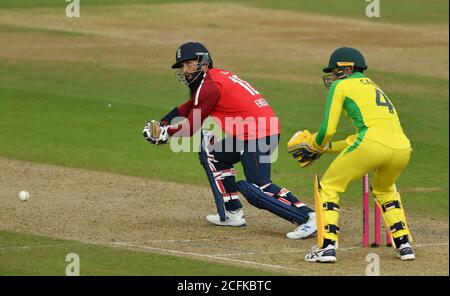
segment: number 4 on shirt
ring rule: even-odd
[[[383,106],[388,107],[390,113],[394,113],[394,107],[387,96],[380,90],[378,89],[376,89],[376,104],[379,106]],[[384,100],[383,102],[381,99],[382,97]]]

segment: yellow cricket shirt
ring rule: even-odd
[[[325,116],[315,140],[317,144],[321,146],[329,141],[335,133],[340,118],[341,110],[343,110],[346,117],[350,120],[357,131],[357,139],[353,145],[346,151],[349,152],[358,146],[363,139],[369,139],[396,149],[405,149],[410,148],[410,144],[409,140],[403,132],[396,109],[390,100],[374,82],[358,71],[346,78],[334,81],[330,88],[327,99],[325,112]]]

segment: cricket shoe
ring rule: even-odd
[[[308,253],[305,257],[305,261],[310,262],[331,263],[333,263],[337,261],[336,254],[336,249],[335,245],[331,244],[330,244],[326,247],[321,249],[316,246],[313,247],[310,253]]]
[[[309,213],[309,218],[307,222],[299,226],[292,232],[287,233],[286,236],[290,239],[304,239],[309,237],[313,235],[317,232],[316,215],[314,212],[310,212],[312,213]]]
[[[246,222],[243,209],[238,209],[240,210],[232,211],[226,211],[226,215],[227,217],[225,221],[221,221],[220,218],[219,214],[208,215],[207,214],[206,219],[209,223],[220,226],[231,226],[235,227],[244,226],[246,225]]]
[[[397,256],[399,258],[403,261],[407,261],[414,260],[415,258],[414,252],[409,242],[406,243],[401,245],[397,250],[398,253]]]

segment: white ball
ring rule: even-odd
[[[25,191],[21,191],[19,194],[19,198],[21,201],[25,201],[29,199],[30,196],[29,192]]]

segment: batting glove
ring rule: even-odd
[[[154,120],[149,120],[145,125],[143,131],[143,135],[146,140],[152,144],[156,145],[163,144],[167,143],[168,139],[168,132],[169,126],[167,125],[163,125],[163,126],[158,122]]]

